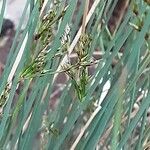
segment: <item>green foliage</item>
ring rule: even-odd
[[[14,38],[0,82],[0,149],[16,149],[20,150],[31,149],[42,149],[46,150],[71,149],[91,150],[96,148],[101,149],[111,149],[115,150],[126,149],[136,149],[140,150],[149,148],[150,133],[148,112],[150,104],[150,48],[149,44],[150,36],[150,10],[149,1],[131,1],[121,23],[114,33],[110,32],[108,26],[109,20],[117,3],[117,0],[113,1],[97,0],[94,1],[87,16],[87,22],[85,22],[85,31],[80,29],[80,22],[84,25],[82,21],[82,14],[85,13],[84,8],[85,1],[81,1],[81,3],[78,7],[77,0],[59,1],[48,1],[46,7],[43,12],[44,1],[37,1],[27,0],[27,2]],[[27,7],[30,7],[30,16],[26,26],[21,35],[20,34],[22,23],[27,12]],[[4,1],[0,17],[0,28],[1,28],[6,1]],[[59,84],[57,83],[58,77],[62,78],[66,76],[66,80]],[[54,95],[59,91],[59,97]],[[17,38],[20,38],[18,45]],[[109,82],[110,86],[105,87]],[[92,73],[89,71],[92,67]]]

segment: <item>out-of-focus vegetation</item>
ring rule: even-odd
[[[150,127],[149,125],[150,85],[150,10],[149,1],[131,0],[127,0],[123,3],[119,0],[98,0],[92,1],[88,0],[84,1],[72,0],[27,0],[20,22],[16,30],[12,45],[2,74],[0,80],[0,149],[16,149],[20,150],[33,149],[53,150],[64,149],[80,149],[78,150],[107,149],[117,150],[124,149],[129,149],[146,150],[150,148]],[[0,17],[0,29],[2,26],[6,0],[3,0]],[[28,11],[30,7],[30,14],[28,22],[22,32],[22,23]]]

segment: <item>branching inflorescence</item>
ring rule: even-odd
[[[51,51],[46,49],[50,48],[49,47],[51,42],[54,36],[53,31],[54,25],[61,19],[62,19],[65,14],[67,7],[66,6],[58,16],[54,8],[47,14],[43,17],[36,33],[35,38],[36,42],[38,39],[42,44],[40,52],[38,54],[32,61],[22,72],[20,76],[22,80],[32,78],[38,76],[42,76],[48,73],[50,74],[54,74],[57,72],[50,70],[45,70],[45,67],[47,63],[47,54]],[[92,62],[87,60],[88,56],[88,50],[90,46],[91,42],[91,37],[86,33],[82,33],[78,42],[74,49],[74,50],[77,55],[77,60],[73,65],[70,61],[69,55],[66,63],[61,66],[62,70],[58,73],[64,72],[69,76],[72,81],[75,90],[78,98],[81,102],[86,95],[86,87],[89,81],[90,77],[88,74],[88,66],[89,66],[94,63]],[[65,54],[68,55],[68,51],[70,44],[70,31],[71,33],[70,25],[67,24],[64,33],[60,39],[61,43],[61,45],[57,51],[57,52],[53,57],[53,58],[58,57],[62,58]]]

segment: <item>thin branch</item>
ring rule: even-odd
[[[48,0],[45,0],[43,4],[42,8],[40,12],[40,16],[41,18],[43,14],[45,9],[48,2]]]
[[[85,32],[86,23],[86,19],[88,11],[89,5],[89,0],[86,0],[85,2],[85,6],[84,11],[82,25],[82,34],[86,33]]]
[[[86,130],[91,123],[94,118],[100,110],[101,108],[101,106],[98,106],[92,114],[91,116],[83,128],[82,128],[80,133],[71,147],[70,150],[74,150],[82,137],[84,134]]]

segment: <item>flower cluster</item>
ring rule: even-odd
[[[35,36],[35,38],[36,42],[38,39],[41,43],[41,49],[38,55],[34,58],[33,58],[31,63],[25,67],[25,68],[20,75],[21,79],[33,78],[34,77],[38,74],[42,74],[46,71],[44,71],[44,67],[46,66],[47,60],[47,54],[48,54],[50,50],[47,50],[49,47],[51,39],[53,36],[53,25],[63,17],[66,11],[66,8],[57,16],[55,9],[55,8],[52,10],[43,17],[43,19],[42,19],[37,32]],[[65,49],[66,45],[67,45],[65,41],[64,41],[63,45],[63,49]],[[68,32],[67,30],[66,32]]]
[[[88,69],[87,67],[92,63],[88,61],[87,62],[88,52],[88,48],[90,47],[91,39],[89,35],[85,34],[83,36],[82,34],[78,42],[76,48],[75,46],[75,51],[77,55],[77,62],[74,64],[66,64],[62,66],[62,68],[65,72],[72,80],[72,82],[76,91],[78,97],[81,102],[83,99],[86,95],[86,87],[89,81],[90,77],[88,74]]]
[[[46,61],[47,55],[49,51],[46,51],[44,48],[41,52],[40,51],[38,55],[29,66],[27,66],[21,74],[21,78],[24,78],[22,79],[27,78],[31,78],[35,76],[36,74],[40,74],[42,73],[44,68],[46,64]]]

